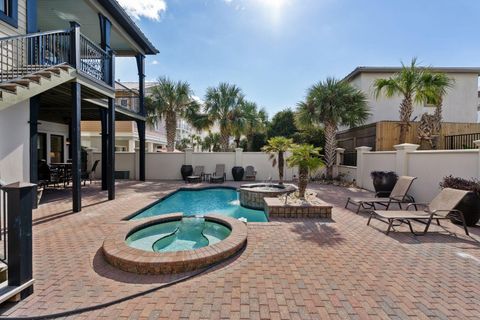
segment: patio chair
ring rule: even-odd
[[[204,174],[204,166],[195,166],[194,170],[191,176],[187,176],[186,178],[186,182],[201,182]]]
[[[393,211],[379,210],[372,211],[368,220],[367,225],[369,225],[372,218],[375,218],[388,224],[387,236],[393,226],[393,222],[398,221],[402,223],[407,223],[411,232],[415,235],[426,235],[432,220],[436,220],[438,225],[440,225],[440,219],[449,219],[454,217],[462,221],[466,235],[469,235],[464,216],[462,212],[455,208],[463,198],[469,191],[445,188],[428,204],[412,203],[408,205],[406,210],[397,210]],[[411,220],[427,224],[423,232],[419,234],[415,233],[411,224]],[[424,210],[421,211],[408,211],[412,207],[418,210],[418,206],[425,206]]]
[[[404,176],[400,176],[395,185],[389,197],[381,197],[359,198],[353,198],[349,197],[345,206],[346,209],[349,204],[353,204],[357,206],[356,213],[358,214],[361,209],[376,209],[375,205],[380,205],[386,207],[386,211],[389,209],[391,204],[395,203],[402,209],[401,203],[413,202],[415,201],[413,197],[407,194],[412,184],[416,177]]]
[[[92,176],[96,171],[98,164],[100,161],[101,160],[96,160],[93,165],[91,170],[89,172],[88,170],[81,173],[81,180],[82,180],[84,185],[86,185],[86,181],[89,180],[90,184],[92,183]]]
[[[225,166],[224,164],[217,164],[216,167],[215,171],[210,178],[210,183],[214,183],[225,182],[226,179]]]
[[[244,179],[247,180],[255,181],[256,179],[256,172],[254,167],[252,166],[247,166],[245,170]]]

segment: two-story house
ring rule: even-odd
[[[102,188],[108,191],[108,199],[115,199],[115,121],[134,121],[137,127],[140,149],[145,146],[145,114],[144,101],[145,57],[159,52],[115,0],[5,0],[0,9],[0,179],[5,183],[24,181],[36,183],[38,178],[38,162],[43,159],[50,163],[68,163],[71,168],[73,184],[72,191],[73,211],[81,211],[81,121],[100,121],[102,153]],[[139,75],[138,108],[132,109],[115,104],[115,56],[136,57],[136,71]],[[145,154],[140,152],[140,178],[145,179]]]
[[[352,151],[359,146],[368,146],[378,151],[387,150],[393,150],[393,146],[398,143],[399,127],[396,123],[399,119],[399,107],[402,100],[401,96],[388,98],[381,94],[377,99],[375,93],[374,84],[377,79],[390,77],[402,69],[399,67],[358,67],[343,79],[362,91],[366,94],[371,115],[363,126],[351,129],[345,128],[337,134],[338,146]],[[480,72],[480,68],[433,67],[432,71],[445,73],[454,81],[453,86],[447,90],[443,103],[442,113],[444,122],[439,143],[439,148],[445,147],[444,138],[451,135],[473,133],[480,133],[480,126],[477,122],[478,104],[478,79]],[[416,128],[423,113],[433,114],[435,106],[428,104],[417,104],[414,107],[412,118],[414,123],[409,131],[408,140],[412,143],[419,143]]]

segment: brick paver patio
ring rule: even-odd
[[[471,237],[465,236],[461,228],[445,221],[446,230],[437,226],[431,227],[434,232],[422,237],[414,237],[403,227],[387,236],[383,232],[387,226],[379,222],[373,222],[373,227],[366,226],[366,214],[357,215],[343,208],[346,197],[360,192],[339,187],[311,185],[320,192],[321,199],[333,204],[333,222],[310,219],[280,219],[267,223],[252,223],[248,225],[248,245],[239,256],[193,279],[154,292],[142,293],[181,276],[141,276],[120,271],[106,264],[99,249],[105,236],[115,229],[120,219],[184,184],[175,182],[124,182],[118,184],[116,201],[106,202],[106,193],[99,190],[98,183],[84,188],[83,211],[73,215],[67,191],[58,191],[34,212],[34,263],[35,291],[32,296],[16,304],[4,304],[0,310],[3,316],[13,317],[42,315],[91,306],[138,294],[132,299],[101,309],[73,315],[72,318],[104,319],[174,319],[179,318],[202,319],[359,319],[411,318],[430,319],[480,319],[480,228],[471,228]]]

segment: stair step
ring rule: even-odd
[[[8,286],[7,281],[3,282],[5,283],[0,284],[0,304],[10,299],[17,300],[18,295],[24,290],[28,288],[34,284],[34,279],[31,279],[31,280],[19,286]]]
[[[12,93],[16,93],[18,84],[13,83],[1,83],[0,85],[0,89],[2,89],[8,91]]]
[[[59,68],[63,70],[64,71],[68,72],[71,68],[67,65],[58,65],[57,68]]]
[[[40,84],[41,76],[39,75],[29,75],[22,77],[25,79],[31,80],[29,81],[36,82],[38,84]]]
[[[37,71],[39,72],[35,72],[34,75],[39,75],[45,78],[51,79],[52,75],[50,72],[42,71]]]
[[[44,69],[44,71],[46,71],[54,73],[58,75],[60,75],[61,70],[60,69],[55,67],[56,68],[52,68]]]
[[[27,79],[19,79],[21,80],[16,80],[12,81],[12,83],[20,85],[27,88],[30,86],[31,81]]]

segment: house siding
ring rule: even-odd
[[[20,35],[26,34],[26,24],[27,26],[26,20],[27,22],[26,13],[26,0],[18,0],[18,28],[16,28],[12,26],[6,22],[0,20],[0,37],[4,37]]]

